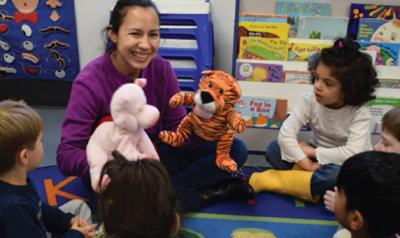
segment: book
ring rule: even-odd
[[[347,36],[353,39],[357,39],[358,31],[359,27],[360,19],[365,18],[371,18],[391,20],[392,19],[400,19],[400,5],[392,5],[370,4],[352,3],[350,7],[349,21],[347,33]]]
[[[391,66],[400,64],[399,63],[400,45],[400,43],[395,43],[375,42],[363,41],[359,41],[360,46],[360,50],[363,50],[376,51],[377,53],[375,61],[376,66],[377,65],[387,65]]]
[[[300,16],[329,16],[331,13],[331,4],[327,1],[320,1],[316,2],[306,1],[295,1],[286,0],[282,1],[277,1],[275,4],[275,13],[278,14],[288,15],[288,23],[290,24],[290,28],[289,35],[291,39],[297,37],[298,29],[298,22]]]
[[[372,116],[371,125],[371,132],[374,133],[380,133],[381,131],[381,121],[384,114],[388,111],[395,107],[400,107],[400,98],[389,98],[379,97],[377,98],[368,102],[369,110]]]
[[[289,70],[285,70],[284,73],[285,83],[298,84],[311,84],[311,73],[308,71],[303,71]]]
[[[249,81],[266,82],[283,82],[284,80],[283,65],[279,64],[262,63],[262,62],[258,63],[244,62],[237,61],[236,76],[237,80]]]
[[[240,113],[245,120],[248,127],[271,128],[280,128],[283,122],[287,115],[287,100],[285,99],[268,98],[262,97],[242,96],[239,101],[239,102],[235,104],[235,107]]]
[[[288,16],[286,15],[279,14],[259,13],[250,13],[244,12],[246,13],[240,13],[239,20],[239,22],[262,22],[281,23],[288,23]]]
[[[316,16],[299,16],[298,31],[297,38],[310,39],[328,39],[333,40],[341,37],[345,37],[347,32],[347,27],[349,19],[346,17],[317,16]]]
[[[371,38],[379,27],[384,24],[388,22],[389,21],[384,19],[368,18],[361,18],[359,21],[357,35],[357,40],[372,41]]]
[[[240,21],[238,25],[239,28],[238,31],[239,42],[241,37],[252,37],[273,38],[286,39],[288,38],[289,26],[287,23],[264,22],[256,22],[252,21],[248,22],[244,21]]]
[[[287,46],[288,44],[287,39],[277,39],[273,38],[269,39],[268,38],[252,37],[241,37],[239,45],[239,50],[238,59],[247,59],[270,60],[287,60]]]
[[[400,79],[379,79],[379,87],[384,88],[391,88],[400,89]]]
[[[333,41],[331,40],[327,40],[305,39],[300,39],[290,38],[288,44],[288,61],[309,61],[311,56],[316,53],[320,52],[323,48],[331,47],[333,45]]]

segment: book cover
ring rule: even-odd
[[[275,4],[275,14],[281,14],[288,15],[288,23],[290,24],[290,28],[289,37],[293,38],[297,37],[298,29],[298,22],[300,16],[329,16],[331,13],[331,6],[329,2],[325,1],[312,2],[310,1],[291,1],[285,0],[283,1],[277,1]]]
[[[237,64],[236,76],[237,80],[249,81],[266,82],[283,82],[284,80],[283,65],[279,64],[259,63],[246,62],[242,62],[238,61]]]
[[[349,19],[346,17],[341,17],[319,16],[302,16],[299,18],[298,29],[298,33],[297,37],[305,39],[328,39],[333,40],[337,38],[344,37],[346,36],[348,21]]]
[[[248,127],[271,128],[280,128],[287,114],[287,99],[280,99],[260,97],[242,96],[238,103],[235,104],[235,107],[240,113],[245,120]]]
[[[281,23],[288,23],[288,16],[286,15],[279,14],[259,13],[250,13],[244,12],[246,13],[240,13],[239,20],[239,22],[262,22]]]
[[[245,22],[241,21],[243,22],[239,22],[238,27],[239,27],[238,32],[239,42],[241,37],[254,37],[271,38],[288,39],[289,25],[286,23],[262,22]]]
[[[368,102],[369,110],[372,116],[371,125],[371,132],[374,133],[380,133],[381,131],[381,121],[384,114],[391,109],[395,107],[400,107],[400,98],[389,98],[379,97],[377,98]]]
[[[334,44],[332,40],[327,40],[305,39],[289,39],[288,46],[288,61],[309,61],[310,57],[314,54],[319,52],[324,48],[330,47]]]
[[[359,21],[357,35],[357,40],[372,41],[371,39],[374,34],[378,28],[389,21],[384,19],[368,18],[361,18]]]
[[[362,41],[357,42],[360,44],[360,49],[363,50],[376,51],[377,53],[375,61],[376,66],[377,65],[387,65],[389,66],[398,65],[399,61],[400,47],[400,43],[394,43],[376,42]]]
[[[277,39],[273,38],[269,39],[257,37],[241,37],[239,44],[239,50],[238,59],[247,59],[270,60],[279,60],[277,61],[287,60],[287,47],[288,43],[287,39]]]
[[[400,19],[400,5],[388,5],[372,4],[368,4],[352,3],[350,7],[349,22],[348,26],[347,35],[353,39],[357,39],[358,32],[360,19],[365,18],[371,18],[391,20],[392,19]]]
[[[285,83],[298,84],[311,84],[311,73],[307,71],[286,70],[285,70],[284,73],[285,81],[284,81]]]

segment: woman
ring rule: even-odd
[[[119,0],[113,9],[110,21],[104,32],[108,48],[104,54],[87,65],[80,73],[74,81],[64,123],[62,127],[62,138],[57,150],[57,162],[60,169],[65,175],[87,176],[89,168],[86,157],[86,146],[90,136],[98,124],[109,117],[111,96],[120,85],[131,82],[140,77],[147,79],[147,84],[144,88],[148,103],[158,108],[160,112],[160,119],[156,125],[146,131],[158,149],[159,156],[169,171],[182,210],[197,210],[206,202],[217,199],[230,197],[242,199],[252,198],[253,194],[251,188],[241,180],[233,179],[234,175],[220,170],[214,165],[216,144],[212,142],[199,142],[198,138],[193,139],[187,146],[178,149],[169,147],[158,140],[158,133],[162,130],[175,130],[186,113],[184,107],[169,108],[168,104],[170,97],[179,91],[179,87],[175,73],[168,62],[157,55],[160,44],[160,23],[158,10],[151,0]],[[247,157],[247,149],[243,142],[237,139],[232,146],[231,155],[239,167],[243,165]]]

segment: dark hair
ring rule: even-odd
[[[400,232],[400,154],[374,151],[369,151],[357,154],[345,161],[338,175],[337,181],[337,185],[340,191],[344,191],[347,199],[346,209],[349,211],[359,211],[367,223],[368,231],[371,237],[378,238],[383,238],[392,237],[395,233]]]
[[[394,137],[399,141],[400,141],[400,108],[398,107],[396,107],[392,109],[385,113],[382,119],[382,131],[386,132],[393,136]]]
[[[115,49],[116,47],[114,43],[108,38],[108,31],[110,30],[116,33],[118,33],[120,27],[126,15],[127,9],[131,7],[139,7],[148,8],[148,7],[152,8],[156,11],[158,19],[160,20],[160,14],[155,4],[152,0],[118,0],[113,9],[110,16],[109,25],[103,29],[101,34],[106,46],[106,51],[109,52]]]
[[[309,68],[312,72],[316,70],[317,66],[321,62],[330,68],[331,75],[336,78],[341,82],[341,90],[343,94],[345,104],[352,106],[360,106],[366,103],[367,101],[376,98],[373,94],[378,83],[377,74],[372,62],[371,57],[367,54],[359,51],[360,45],[356,42],[350,39],[340,38],[335,41],[332,47],[322,49],[320,53],[314,56],[310,61]],[[313,77],[311,82],[315,83],[315,77]]]
[[[162,238],[169,237],[173,228],[176,224],[176,200],[173,188],[168,173],[160,161],[150,159],[146,159],[134,161],[129,161],[122,155],[115,150],[112,154],[114,159],[107,162],[103,167],[100,181],[106,173],[110,178],[109,184],[104,187],[100,187],[100,192],[98,201],[101,220],[103,221],[106,234],[111,237],[136,238]]]
[[[39,114],[32,108],[22,101],[5,100],[0,103],[0,174],[3,174],[9,171],[15,166],[18,153],[25,148],[32,150],[35,148],[35,144],[39,136],[43,129],[43,123]]]

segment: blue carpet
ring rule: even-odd
[[[255,237],[260,238],[331,238],[337,228],[337,223],[334,214],[326,210],[322,202],[317,204],[300,202],[292,197],[270,193],[261,193],[256,195],[256,203],[252,204],[242,201],[228,201],[206,207],[201,212],[188,214],[184,217],[183,226],[186,230],[185,237],[202,237],[211,238],[216,237],[227,238],[231,237],[236,238],[251,238]],[[246,166],[244,173],[248,175],[258,169]]]
[[[262,193],[257,195],[255,204],[250,204],[244,201],[228,201],[208,206],[197,213],[190,213],[185,215],[182,224],[185,238],[227,238],[231,237],[236,238],[251,238],[255,237],[260,238],[331,238],[336,229],[337,225],[334,214],[326,210],[321,202],[317,204],[305,203],[288,196],[269,193]],[[79,198],[89,201],[93,200],[93,195],[89,192],[81,179],[76,177],[66,177],[61,174],[55,165],[37,169],[29,174],[30,179],[32,180],[44,202],[54,206],[59,206],[73,198]],[[247,167],[244,170],[245,174],[250,174],[256,170],[255,168]]]

